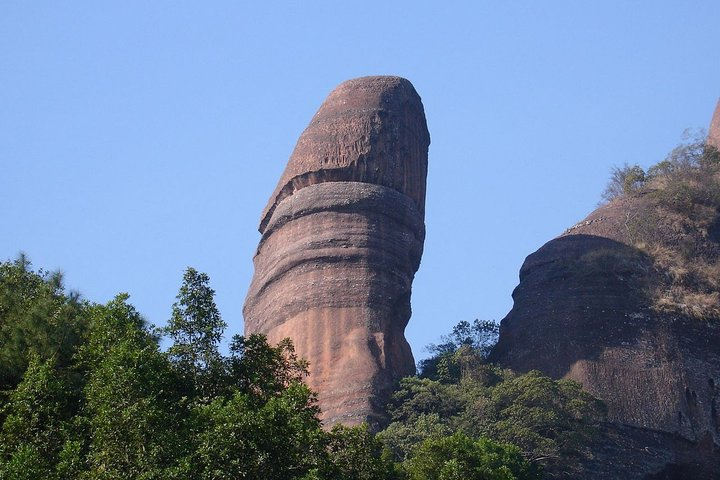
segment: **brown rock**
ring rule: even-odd
[[[720,100],[719,98],[710,126],[708,137],[708,144],[720,149]]]
[[[408,80],[399,77],[377,76],[345,81],[330,94],[299,139],[284,172],[263,213],[260,225],[261,234],[270,219],[273,211],[281,201],[303,187],[317,183],[340,181],[371,183],[392,188],[410,197],[424,216],[425,192],[429,138],[422,104],[418,95]]]
[[[651,436],[656,446],[631,460],[637,464],[623,478],[686,478],[716,478],[707,471],[717,472],[720,456],[720,320],[710,307],[706,316],[697,314],[703,301],[716,302],[717,262],[720,257],[720,214],[709,204],[682,205],[683,210],[673,210],[663,203],[659,192],[673,181],[660,178],[642,193],[620,197],[601,207],[580,222],[527,257],[520,271],[520,283],[513,293],[514,306],[501,323],[499,341],[490,358],[517,371],[540,370],[555,378],[573,378],[606,403],[611,427],[623,438],[637,449]],[[593,450],[598,465],[617,461],[617,447]],[[675,288],[684,288],[682,297],[661,296]],[[588,475],[582,478],[615,478],[619,476]],[[669,303],[674,298],[689,299],[687,303]],[[711,272],[706,279],[692,271]],[[603,451],[616,451],[603,458]]]
[[[410,316],[410,287],[421,258],[424,238],[424,206],[429,138],[421,100],[408,80],[396,77],[367,77],[344,82],[331,93],[301,136],[285,170],[262,215],[259,229],[262,235],[254,260],[255,272],[244,306],[245,333],[264,333],[273,344],[288,336],[294,341],[298,353],[310,362],[309,386],[318,392],[325,424],[356,424],[366,420],[376,426],[384,421],[384,408],[396,380],[414,372],[414,359],[403,333]]]
[[[651,309],[645,291],[651,282],[647,275],[654,268],[652,260],[640,250],[610,238],[573,232],[550,241],[526,259],[520,271],[520,283],[513,293],[514,307],[501,323],[500,338],[492,356],[493,360],[518,371],[540,370],[553,377],[574,379],[607,404],[609,420],[622,424],[676,433],[695,442],[708,433],[719,445],[720,371],[720,321],[708,322],[678,314],[659,313]]]

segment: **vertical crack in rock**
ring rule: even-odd
[[[429,136],[421,100],[409,81],[395,76],[361,77],[341,84],[328,97],[300,137],[284,171],[262,214],[259,230],[262,235],[254,260],[255,272],[244,306],[245,334],[264,333],[272,344],[286,337],[292,338],[298,354],[310,362],[309,386],[318,392],[324,424],[356,424],[366,421],[376,428],[384,422],[384,408],[396,380],[414,372],[414,359],[403,333],[410,316],[411,283],[419,266],[425,234],[424,211]]]

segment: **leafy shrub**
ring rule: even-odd
[[[402,380],[388,408],[393,422],[378,435],[399,461],[414,465],[423,460],[413,460],[426,454],[420,446],[447,436],[451,432],[459,432],[473,439],[487,438],[493,441],[516,445],[526,460],[538,465],[551,465],[562,471],[570,458],[589,455],[587,446],[595,437],[599,423],[605,416],[604,405],[581,388],[579,384],[568,380],[555,381],[535,371],[520,375],[487,363],[479,352],[474,361],[468,362],[473,371],[450,379],[443,377],[437,379],[410,377]],[[435,356],[454,360],[463,355],[472,355],[473,351],[466,345],[459,345],[454,352],[443,350]]]
[[[720,319],[720,271],[717,260],[720,255],[720,153],[715,147],[705,144],[704,138],[696,138],[675,148],[664,160],[649,168],[647,174],[641,174],[641,169],[627,166],[614,170],[611,181],[603,197],[608,200],[623,196],[623,202],[616,204],[626,209],[625,232],[631,244],[640,249],[652,259],[652,269],[645,269],[650,307],[660,312],[678,313],[700,319]]]
[[[461,421],[467,431],[476,435],[487,435],[493,439],[518,445],[526,457],[534,460],[558,458],[563,455],[581,453],[592,438],[597,421],[604,417],[604,405],[581,388],[578,383],[568,380],[555,381],[537,371],[532,371],[522,375],[511,376],[491,389],[486,396],[480,395],[470,408],[466,409]]]
[[[631,165],[626,164],[621,167],[614,167],[611,172],[611,177],[601,197],[606,201],[610,201],[621,196],[633,193],[639,191],[644,185],[647,179],[645,172],[639,165]]]
[[[336,424],[330,432],[328,448],[330,464],[326,477],[335,480],[392,480],[398,478],[402,475],[400,468],[393,460],[390,452],[377,437],[369,429],[367,423],[354,427],[348,427]]]
[[[421,413],[411,420],[400,421],[396,421],[392,423],[384,430],[379,433],[378,438],[387,446],[389,450],[394,456],[396,460],[403,461],[414,456],[419,445],[429,438],[436,438],[451,435],[453,431],[446,418],[442,419],[438,413]]]
[[[421,361],[418,366],[422,377],[451,382],[459,380],[461,376],[467,375],[486,360],[492,348],[497,341],[499,333],[499,325],[491,320],[476,320],[471,323],[467,321],[461,321],[453,329],[451,334],[441,337],[441,344],[431,344],[426,347],[431,356]]]
[[[419,446],[415,455],[405,463],[410,480],[528,480],[540,478],[539,469],[523,458],[518,448],[513,445],[498,443],[486,438],[473,439],[462,433],[457,432],[451,436],[427,439]]]

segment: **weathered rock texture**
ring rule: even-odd
[[[720,100],[719,98],[710,127],[708,138],[708,143],[720,149]]]
[[[501,323],[499,341],[490,358],[519,372],[539,369],[554,378],[572,378],[607,403],[610,423],[607,436],[622,439],[593,451],[599,461],[587,478],[720,478],[720,320],[715,313],[703,316],[692,302],[716,301],[720,255],[720,218],[716,206],[701,205],[687,206],[687,216],[662,207],[659,192],[652,188],[613,200],[526,258],[520,272],[520,283],[513,293],[514,307]],[[661,287],[667,284],[672,276],[680,287],[690,289],[687,303],[668,304]],[[690,270],[677,263],[668,269],[668,258],[692,262],[692,269],[709,273],[704,282],[693,282]],[[637,455],[618,454],[626,443]],[[711,131],[717,132],[717,122]]]
[[[384,421],[384,408],[396,380],[414,372],[414,359],[403,333],[410,316],[411,284],[421,258],[424,239],[424,209],[429,137],[421,100],[409,81],[396,77],[366,77],[341,83],[328,97],[301,136],[283,174],[262,215],[259,229],[262,236],[254,259],[255,273],[244,305],[245,333],[265,333],[271,343],[290,336],[299,354],[310,362],[309,386],[318,392],[325,425],[367,422],[377,426]]]
[[[519,285],[513,293],[514,307],[501,323],[500,339],[491,359],[518,371],[540,370],[553,377],[574,379],[607,404],[610,423],[623,428],[623,442],[634,446],[634,454],[625,453],[626,460],[620,460],[619,448],[602,447],[613,453],[606,458],[594,451],[606,474],[587,478],[640,478],[680,464],[706,472],[720,468],[720,413],[720,321],[707,322],[681,315],[659,314],[649,308],[643,292],[648,280],[644,274],[653,268],[651,260],[642,252],[612,238],[596,235],[599,229],[621,219],[608,214],[613,205],[596,212],[571,232],[549,242],[527,258],[521,269]],[[695,475],[657,478],[714,478]],[[675,438],[690,440],[683,443]],[[611,431],[609,437],[619,436]]]

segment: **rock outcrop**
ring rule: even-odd
[[[403,332],[410,317],[411,284],[420,262],[425,234],[424,211],[428,148],[430,141],[421,100],[409,80],[384,76],[353,79],[338,86],[328,97],[299,139],[280,181],[262,214],[259,231],[262,235],[254,260],[255,272],[244,306],[245,334],[264,333],[273,344],[286,337],[291,338],[299,355],[310,361],[308,384],[318,392],[325,425],[367,422],[376,426],[384,422],[384,408],[396,380],[415,372],[414,359]]]
[[[599,209],[571,231],[549,242],[527,258],[520,271],[520,283],[513,293],[514,307],[502,321],[499,342],[493,353],[493,359],[508,367],[521,371],[538,369],[555,378],[571,378],[580,382],[591,392],[606,401],[610,420],[624,424],[676,433],[696,442],[706,435],[720,445],[720,351],[720,319],[702,320],[678,313],[658,312],[652,309],[648,291],[653,286],[655,265],[652,257],[610,231],[623,226],[624,210],[632,200],[623,199]]]
[[[684,188],[673,188],[672,179],[659,179],[643,190],[614,199],[526,258],[520,271],[520,283],[513,293],[514,307],[501,323],[499,341],[490,358],[517,371],[541,370],[554,378],[573,378],[606,403],[610,422],[607,438],[621,438],[613,444],[631,444],[637,454],[613,471],[612,465],[621,449],[606,445],[594,452],[604,474],[590,475],[586,478],[616,478],[620,471],[623,478],[714,478],[720,468],[720,318],[717,314],[720,249],[720,212],[711,197],[691,194],[701,177],[688,174]],[[712,193],[720,179],[716,166],[712,178],[703,179]],[[718,133],[719,114],[717,110],[710,135]]]
[[[720,150],[720,99],[719,99],[711,122],[709,131],[708,140],[708,144],[712,145]]]

